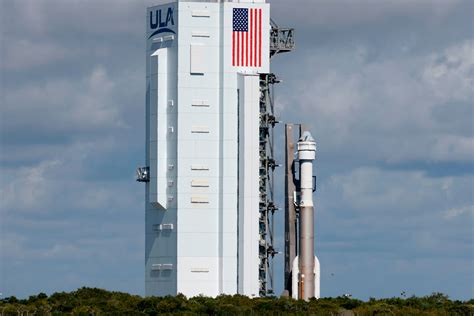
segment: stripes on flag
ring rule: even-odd
[[[232,66],[249,67],[261,67],[262,57],[262,9],[254,8],[233,8],[233,21],[232,44]]]

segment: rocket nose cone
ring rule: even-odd
[[[314,143],[314,139],[309,131],[305,131],[302,136],[299,140],[300,141],[313,141]]]

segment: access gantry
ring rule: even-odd
[[[273,258],[278,252],[274,247],[274,217],[275,211],[279,209],[276,204],[274,198],[274,172],[276,167],[280,165],[276,163],[274,151],[274,128],[277,122],[274,111],[274,84],[280,82],[272,72],[267,74],[260,74],[260,102],[259,155],[260,159],[259,176],[259,193],[260,197],[259,204],[260,215],[259,220],[259,279],[260,285],[259,296],[266,296],[274,294],[274,279]],[[279,28],[272,20],[272,26],[270,34],[270,58],[279,53],[290,52],[294,47],[294,30],[290,28]]]

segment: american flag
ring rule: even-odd
[[[262,9],[242,8],[233,8],[233,22],[232,45],[232,66],[251,67],[261,67],[262,41]]]

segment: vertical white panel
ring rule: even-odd
[[[157,204],[166,209],[168,204],[167,189],[167,178],[168,140],[168,135],[169,131],[167,110],[168,104],[168,83],[169,79],[168,68],[168,52],[169,48],[162,48],[155,51],[150,57],[151,72],[150,76],[151,88],[150,92],[153,96],[150,100],[156,100],[156,103],[150,103],[150,112],[155,112],[157,115],[150,115],[150,142],[149,146],[150,150],[150,203]]]
[[[219,165],[220,161],[219,104],[220,80],[219,82],[220,62],[219,13],[220,3],[179,2],[178,57],[178,94],[177,137],[178,185],[177,189],[178,217],[177,227],[178,239],[178,267],[177,291],[189,296],[203,294],[209,296],[216,296],[222,293],[220,288],[219,245],[221,231],[219,229],[219,211],[220,187],[218,180],[220,176]],[[205,166],[207,170],[211,169],[215,177],[210,179],[208,171],[195,170],[197,166]],[[199,11],[209,11],[204,14]]]
[[[259,261],[259,188],[259,98],[260,94],[259,87],[259,75],[239,75],[238,82],[239,80],[239,207],[238,211],[239,223],[239,294],[243,294],[249,296],[259,296],[259,291],[258,269]]]
[[[206,48],[207,47],[202,44],[191,44],[190,49],[190,73],[195,74],[203,74],[207,72],[209,67],[208,68],[208,63],[211,63],[210,62],[206,53]]]
[[[176,168],[169,168],[169,165],[176,166],[176,139],[168,134],[168,126],[176,126],[176,108],[169,105],[176,105],[176,68],[177,47],[175,38],[169,36],[177,32],[177,3],[170,3],[148,8],[144,21],[147,29],[146,36],[146,80],[147,91],[146,104],[147,112],[146,149],[146,165],[150,167],[151,180],[146,185],[145,222],[145,292],[147,296],[175,295],[177,291],[177,271],[176,267],[177,257],[176,212],[176,203],[168,203],[168,195],[175,195],[176,189]],[[155,230],[162,225],[173,225],[173,230]],[[156,269],[157,264],[167,269]],[[168,32],[162,32],[163,27],[167,28]]]

